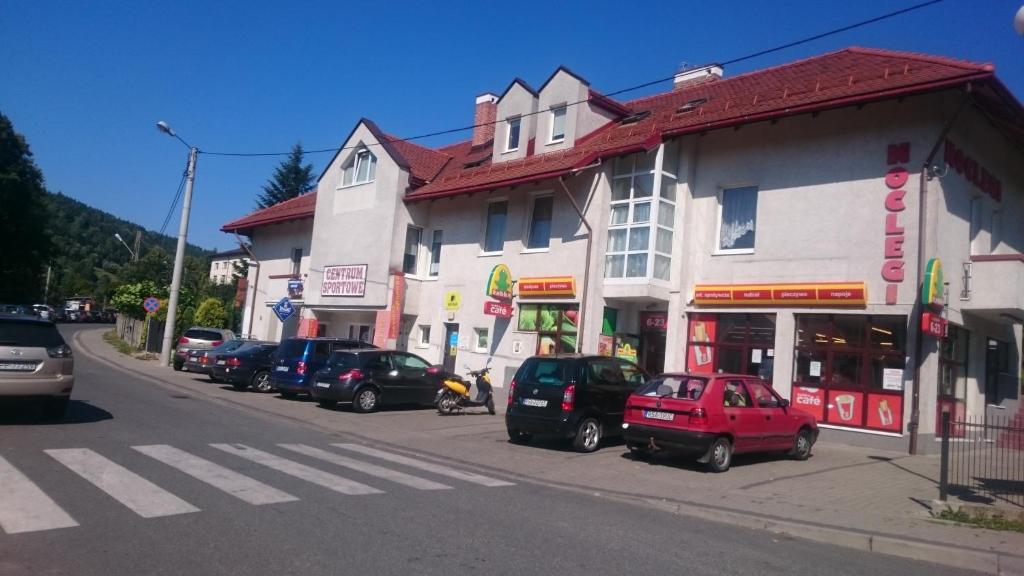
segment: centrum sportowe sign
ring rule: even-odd
[[[861,306],[866,304],[867,296],[866,284],[862,282],[844,282],[840,283],[761,284],[731,285],[695,285],[694,302],[697,305],[722,306],[764,305],[781,306]]]
[[[325,266],[321,288],[321,296],[363,297],[365,293],[367,264],[347,265]]]

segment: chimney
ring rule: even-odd
[[[718,64],[711,64],[701,67],[684,69],[674,75],[674,81],[673,90],[679,90],[686,87],[694,85],[721,79],[723,75],[723,67]]]
[[[495,132],[495,122],[497,115],[497,103],[498,97],[491,93],[484,93],[476,98],[476,105],[473,125],[475,125],[472,136],[472,146],[478,146],[484,144],[493,139]]]

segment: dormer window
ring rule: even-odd
[[[508,152],[518,150],[519,146],[521,127],[521,116],[507,119],[507,138],[505,151]]]
[[[373,181],[375,179],[376,163],[376,158],[369,150],[364,147],[357,151],[344,171],[343,180],[343,186],[347,186],[361,184]]]
[[[565,141],[565,131],[567,108],[564,104],[551,109],[551,132],[549,142],[554,143]]]

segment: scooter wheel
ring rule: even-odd
[[[445,415],[453,414],[457,407],[457,401],[453,394],[444,394],[438,401],[436,406],[440,414]]]
[[[492,397],[489,397],[486,403],[486,406],[490,415],[495,415],[496,411],[494,401]]]

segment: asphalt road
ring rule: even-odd
[[[24,407],[0,408],[0,576],[31,574],[115,575],[120,574],[272,575],[367,574],[668,574],[903,575],[970,574],[952,569],[676,516],[629,503],[559,488],[410,452],[401,447],[321,431],[289,420],[214,403],[138,379],[78,354],[72,407],[63,423],[43,423]]]

